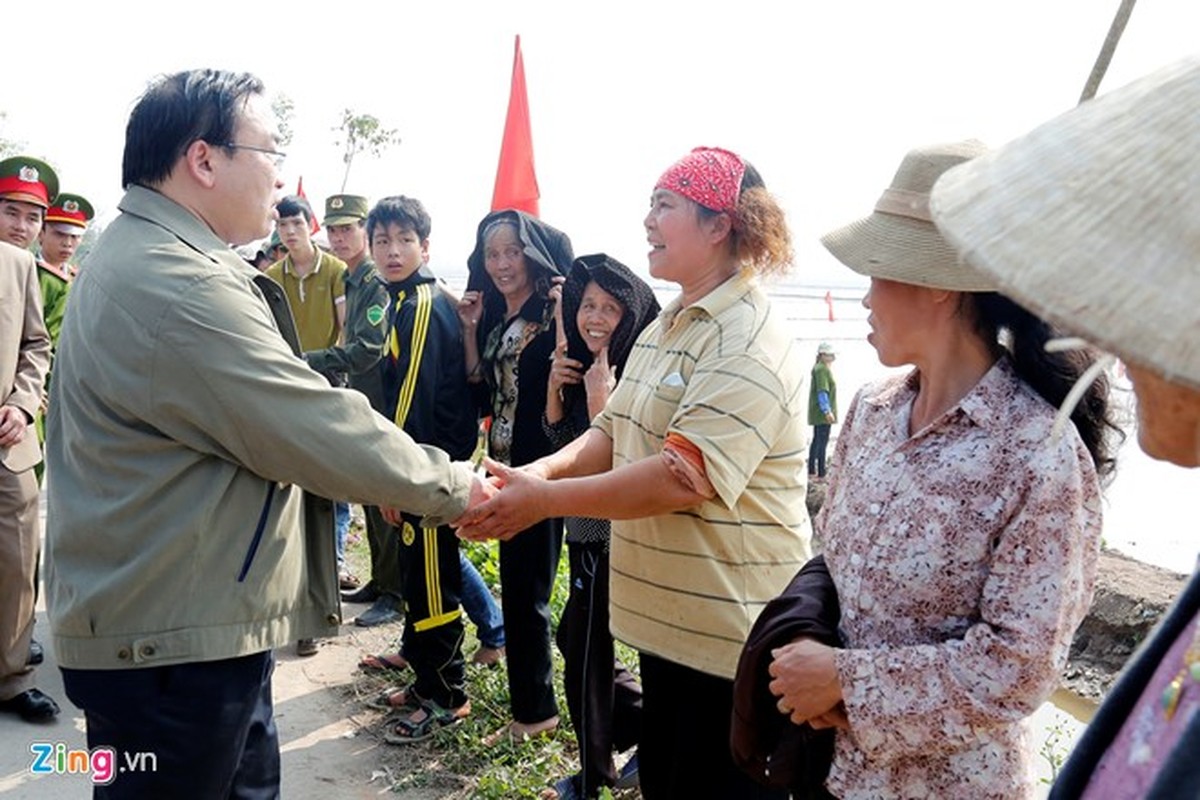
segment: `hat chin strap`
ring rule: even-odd
[[[1100,353],[1095,361],[1078,378],[1062,402],[1057,412],[1052,428],[1052,437],[1057,441],[1070,420],[1075,409],[1091,386],[1103,373],[1117,362],[1117,357],[1109,353]],[[1045,352],[1061,352],[1086,348],[1090,344],[1080,337],[1060,337],[1046,341],[1044,346]]]

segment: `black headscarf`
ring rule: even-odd
[[[476,245],[468,260],[468,276],[467,290],[482,291],[484,305],[483,316],[478,329],[481,337],[505,320],[506,308],[505,300],[485,270],[483,233],[494,222],[503,218],[516,226],[518,238],[522,244],[529,276],[534,285],[534,295],[522,310],[522,315],[536,319],[541,316],[526,315],[525,310],[533,305],[545,304],[551,276],[569,275],[574,257],[571,242],[566,234],[522,211],[514,210],[503,210],[490,213],[484,217],[477,228]]]
[[[624,312],[608,346],[608,361],[615,375],[619,376],[639,334],[659,314],[660,306],[650,286],[625,265],[604,253],[583,256],[575,260],[563,290],[563,318],[568,340],[568,355],[582,363],[585,370],[592,364],[593,357],[578,329],[575,321],[585,288],[593,280],[622,304]]]

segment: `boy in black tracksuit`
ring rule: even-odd
[[[456,460],[468,460],[473,453],[477,438],[477,418],[466,380],[461,329],[454,299],[445,293],[427,267],[430,218],[419,201],[401,196],[381,199],[368,215],[367,229],[372,258],[391,298],[381,371],[385,403],[383,411],[419,443],[438,446]],[[386,738],[391,742],[418,741],[469,712],[465,690],[462,612],[460,606],[461,580],[457,535],[451,527],[421,528],[421,517],[398,509],[385,511],[401,541],[404,597],[407,615],[402,649],[414,672],[415,681],[401,704],[412,710]]]

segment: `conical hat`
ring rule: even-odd
[[[1003,292],[1044,317],[1143,367],[1154,369],[1168,379],[1200,388],[1200,56],[1194,56],[1079,106],[1004,147],[948,171],[934,186],[930,209],[940,230],[972,266],[994,276]]]

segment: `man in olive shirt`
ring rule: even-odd
[[[294,195],[286,197],[275,206],[278,216],[276,226],[287,252],[283,259],[267,268],[266,275],[285,288],[303,351],[323,349],[337,344],[345,318],[345,287],[342,279],[347,267],[341,259],[318,248],[311,239],[311,226],[315,216],[306,198]],[[325,375],[332,382],[338,382],[338,373],[332,372]]]

